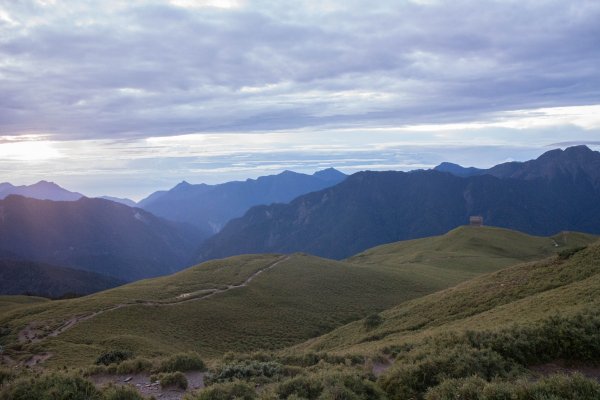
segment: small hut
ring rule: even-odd
[[[471,216],[469,220],[470,224],[470,226],[475,226],[479,227],[483,226],[483,217],[481,216]]]

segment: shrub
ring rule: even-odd
[[[205,364],[197,353],[190,352],[188,353],[182,353],[176,354],[162,361],[158,369],[159,372],[191,371],[202,371],[206,369]]]
[[[492,349],[505,357],[510,358],[524,365],[561,359],[572,361],[597,362],[600,358],[600,316],[595,312],[591,311],[568,317],[550,317],[536,324],[520,327],[514,327],[495,332],[468,332],[466,336],[469,343],[473,346],[479,348],[487,347]]]
[[[115,363],[119,363],[123,361],[132,357],[132,352],[123,350],[113,350],[102,353],[97,359],[95,364],[99,365],[101,364],[106,365]]]
[[[514,375],[517,365],[505,359],[495,352],[488,349],[477,349],[461,344],[454,347],[438,349],[433,347],[429,349],[430,353],[425,352],[414,354],[412,360],[409,358],[391,370],[381,378],[380,384],[391,398],[422,398],[423,394],[430,388],[438,385],[446,378],[462,378],[474,375],[487,379],[498,377],[507,377]]]
[[[365,328],[369,329],[373,329],[381,324],[383,321],[382,317],[378,314],[371,314],[365,318],[364,323]]]
[[[570,258],[575,254],[587,248],[587,246],[580,246],[578,247],[569,248],[559,251],[558,254],[558,258],[562,260],[566,260]]]
[[[102,399],[105,400],[144,400],[144,399],[135,388],[127,386],[110,386],[104,390]]]
[[[116,373],[121,374],[137,373],[145,371],[151,371],[153,367],[153,363],[149,360],[142,358],[135,358],[133,359],[124,361],[119,364],[116,369]]]
[[[0,395],[0,400],[101,400],[101,393],[94,387],[93,383],[81,377],[58,374],[52,374],[50,375],[44,375],[34,378],[22,378],[15,381],[10,384],[4,389]]]
[[[284,375],[286,371],[282,364],[273,361],[265,362],[251,360],[247,360],[241,362],[226,364],[219,368],[206,379],[209,384],[216,383],[229,382],[235,380],[243,380],[264,383],[277,379]]]
[[[315,374],[308,376],[301,376],[284,382],[278,385],[276,392],[279,398],[288,399],[288,400],[296,398],[313,400],[318,399],[329,400],[327,399],[370,400],[379,400],[385,398],[385,393],[372,382],[357,374],[346,374],[336,373]]]
[[[436,387],[429,390],[425,396],[425,400],[445,400],[450,399],[473,400],[506,400],[561,399],[594,400],[600,398],[600,383],[576,374],[571,376],[557,375],[548,377],[536,382],[525,380],[514,382],[488,382],[478,377],[471,377],[463,379],[450,379],[446,380]]]
[[[183,390],[187,389],[188,385],[187,379],[182,372],[176,371],[178,372],[173,372],[161,373],[157,375],[151,375],[150,380],[154,382],[158,381],[162,388],[171,387],[176,387]]]
[[[257,398],[256,391],[252,387],[245,383],[239,382],[232,382],[234,383],[217,384],[203,390],[193,395],[186,397],[186,400],[230,400],[234,399],[239,400],[253,400]]]
[[[316,399],[322,392],[324,388],[321,382],[313,377],[300,376],[284,382],[278,385],[277,393],[280,398],[287,399],[293,395],[303,398],[310,399]]]
[[[9,381],[14,378],[14,372],[7,368],[0,368],[0,385],[4,384],[4,383]]]

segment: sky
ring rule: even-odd
[[[335,1],[199,0],[127,1],[105,0],[0,0],[0,181],[26,185],[45,179],[90,196],[109,195],[140,199],[158,189],[167,189],[181,181],[215,183],[277,173],[287,169],[309,173],[332,166],[348,173],[364,170],[408,170],[432,167],[446,160],[468,166],[487,167],[506,161],[531,159],[552,148],[581,144],[600,150],[600,2],[595,0],[451,0]]]

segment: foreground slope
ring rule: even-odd
[[[134,209],[108,200],[83,198],[76,201],[44,201],[12,195],[0,201],[0,254],[9,253],[16,258],[87,270],[129,281],[142,278],[172,273],[186,266],[201,237],[194,228],[181,226],[161,219],[140,209]]]
[[[405,302],[381,313],[382,323],[374,329],[366,329],[362,321],[352,323],[302,345],[302,349],[363,352],[372,354],[390,346],[398,346],[416,341],[431,334],[450,331],[463,332],[467,329],[478,330],[500,329],[515,324],[528,325],[552,315],[570,315],[586,309],[595,309],[600,303],[600,242],[596,242],[582,250],[574,249],[541,261],[525,263],[480,276],[448,289],[420,298]]]
[[[0,316],[0,326],[5,325],[10,328],[3,340],[5,344],[19,342],[26,344],[22,358],[33,352],[49,352],[53,355],[47,362],[55,366],[64,363],[88,363],[102,351],[111,348],[125,348],[148,357],[180,350],[195,350],[208,357],[215,357],[229,351],[249,351],[263,349],[276,349],[295,344],[372,313],[453,285],[472,276],[531,259],[542,258],[568,246],[551,238],[539,238],[495,228],[476,228],[464,227],[443,236],[396,244],[389,248],[377,248],[343,263],[302,254],[284,255],[248,255],[207,262],[170,276],[141,281],[83,298],[15,307]],[[584,243],[594,239],[585,235],[566,233],[563,238],[570,243]],[[461,268],[465,259],[477,264],[477,268]],[[448,266],[440,266],[439,260],[447,260]],[[421,257],[418,263],[413,262],[415,257]]]
[[[83,298],[26,306],[2,315],[0,324],[9,324],[11,332],[6,341],[21,339],[55,355],[48,361],[54,365],[65,362],[92,362],[105,348],[128,348],[139,354],[149,356],[180,350],[195,350],[206,356],[213,356],[233,350],[238,351],[279,348],[319,335],[347,322],[396,304],[403,295],[404,288],[393,273],[384,271],[375,273],[370,269],[298,254],[293,256],[270,255],[243,256],[206,263],[172,276],[139,282]]]

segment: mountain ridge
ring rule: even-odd
[[[551,168],[546,176],[513,172],[505,178],[484,174],[461,178],[446,172],[431,170],[373,172],[369,171],[355,173],[336,186],[301,196],[289,203],[253,207],[242,217],[230,221],[223,230],[202,244],[198,252],[197,261],[245,253],[278,252],[285,253],[299,251],[336,259],[344,258],[368,248],[380,244],[441,234],[467,222],[471,215],[482,215],[486,224],[517,230],[536,235],[549,235],[564,230],[600,233],[600,188],[595,185],[595,175],[599,173],[589,168],[576,168],[569,164],[564,168]],[[540,156],[541,161],[524,164],[527,171],[562,152]],[[589,155],[587,148],[566,151],[568,156],[582,152]],[[594,159],[600,159],[600,153],[590,151]],[[577,162],[587,162],[587,156]]]
[[[269,175],[243,181],[233,181],[215,185],[199,184],[191,184],[186,181],[181,182],[168,191],[157,191],[139,202],[138,206],[160,217],[175,221],[190,223],[205,232],[210,234],[218,232],[229,220],[243,215],[250,207],[261,204],[284,203],[288,202],[300,195],[322,189],[340,182],[347,176],[331,167],[309,175],[286,170],[276,175]]]
[[[193,250],[204,237],[196,229],[161,219],[141,209],[133,208],[107,200],[82,197],[75,201],[61,201],[39,200],[16,195],[11,195],[0,201],[0,253],[11,253],[23,259],[91,271],[113,276],[125,280],[132,280],[171,273],[188,265]]]

